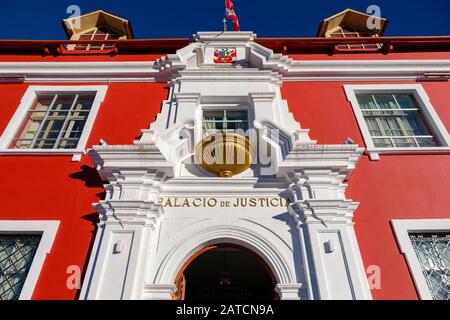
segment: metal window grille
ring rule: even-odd
[[[32,262],[41,238],[41,235],[17,235],[7,234],[5,235],[0,235],[0,300],[16,300],[18,299]]]
[[[348,26],[343,27],[339,27],[334,31],[330,35],[330,37],[335,38],[350,38],[371,37],[375,37],[376,35],[366,32],[359,31],[355,28]],[[342,44],[337,46],[340,49],[376,49],[381,47],[381,44]]]
[[[11,144],[10,148],[29,149],[75,149],[81,136],[85,124],[95,97],[95,93],[38,93],[32,107],[28,110],[25,121],[23,122]]]
[[[450,234],[439,233],[433,234],[426,233],[422,234],[413,233],[409,235],[420,264],[427,283],[434,300],[450,300]]]
[[[218,110],[219,111],[203,111],[203,135],[205,136],[219,132],[236,132],[245,133],[248,129],[248,119],[246,111]]]
[[[413,147],[417,148],[426,147],[434,147],[440,145],[427,124],[421,110],[418,105],[413,95],[409,94],[358,94],[357,99],[375,147],[385,147],[392,148]]]
[[[109,28],[101,27],[85,33],[80,36],[78,40],[108,40],[119,39],[120,35],[116,32]],[[111,44],[79,44],[75,46],[75,50],[109,50],[115,46]]]

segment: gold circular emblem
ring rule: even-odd
[[[233,133],[221,132],[206,137],[196,145],[196,157],[200,166],[207,171],[221,177],[231,177],[246,170],[251,166],[253,159],[253,149],[249,139],[244,136]]]

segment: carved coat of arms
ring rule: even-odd
[[[232,63],[236,61],[237,60],[236,49],[237,48],[215,48],[214,53],[214,63],[218,64],[221,63]]]

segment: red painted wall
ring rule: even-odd
[[[68,290],[66,284],[68,276],[66,270],[69,265],[79,265],[84,271],[88,263],[89,251],[92,244],[97,215],[91,205],[103,197],[102,184],[89,158],[85,155],[80,162],[72,162],[70,156],[22,156],[0,155],[0,194],[7,195],[0,204],[0,219],[43,219],[62,220],[51,253],[46,259],[32,299],[72,299],[77,297],[77,290]],[[431,218],[450,217],[450,209],[447,190],[450,190],[450,155],[382,155],[380,161],[371,161],[364,154],[349,182],[346,196],[361,203],[355,214],[355,227],[365,266],[376,265],[381,266],[381,289],[372,291],[374,299],[417,299],[417,294],[403,256],[399,252],[389,220],[401,218]],[[350,136],[358,145],[365,146],[351,107],[345,96],[342,82],[285,82],[282,88],[283,98],[288,100],[290,109],[303,128],[309,128],[311,138],[322,144],[341,143]],[[166,84],[154,83],[110,83],[89,138],[87,147],[97,143],[101,137],[111,144],[130,144],[154,119],[167,95]],[[154,61],[161,55],[73,56],[45,57],[21,55],[17,56],[2,56],[2,61]],[[404,53],[384,55],[380,54],[291,55],[300,60],[311,59],[450,59],[449,53]],[[0,84],[0,133],[4,130],[29,84]],[[446,82],[422,83],[435,109],[446,126],[450,131],[450,83]]]
[[[354,218],[357,238],[365,266],[378,265],[381,269],[381,288],[372,290],[373,299],[419,299],[406,263],[398,248],[390,223],[392,219],[450,218],[450,209],[448,194],[450,187],[450,155],[381,155],[380,161],[371,161],[365,154],[357,165],[356,169],[348,182],[347,197],[360,203]],[[310,128],[310,138],[317,140],[321,144],[330,144],[343,143],[346,137],[351,137],[359,146],[365,146],[350,104],[347,100],[343,88],[343,84],[357,84],[357,82],[289,82],[283,84],[282,91],[283,98],[288,100],[289,108],[303,128]],[[450,101],[447,96],[450,91],[450,82],[428,82],[422,84],[430,99],[432,104],[446,128],[450,131]]]
[[[88,156],[83,156],[81,162],[71,162],[71,156],[23,156],[1,155],[0,160],[0,194],[4,195],[0,205],[0,220],[57,220],[61,221],[51,252],[46,259],[33,295],[33,299],[74,299],[78,294],[77,290],[69,290],[65,284],[69,276],[66,272],[68,265],[79,265],[84,272],[87,266],[90,248],[96,228],[97,214],[91,204],[104,198],[102,184],[91,161]],[[161,103],[167,96],[166,84],[154,83],[113,83],[108,86],[108,90],[104,101],[100,107],[93,129],[90,134],[87,147],[97,144],[101,137],[111,144],[129,144],[141,134],[140,130],[149,126],[159,111]],[[29,84],[0,84],[1,107],[0,112],[0,132],[4,131]]]

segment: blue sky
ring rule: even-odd
[[[0,39],[66,39],[60,21],[70,15],[66,13],[68,5],[78,5],[84,13],[100,8],[109,11],[132,21],[132,24],[136,38],[180,37],[187,38],[197,31],[221,31],[224,8],[224,0],[181,0],[161,1],[153,0],[38,0],[0,0]],[[413,1],[401,0],[310,0],[306,1],[296,0],[275,1],[257,0],[234,0],[242,31],[252,30],[260,37],[315,37],[320,20],[349,7],[365,12],[369,5],[378,5],[381,9],[381,16],[390,19],[385,36],[417,35],[450,35],[450,0],[417,0]]]

